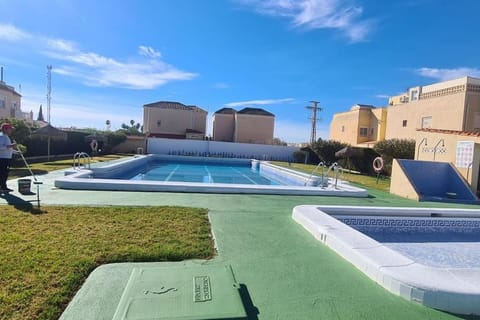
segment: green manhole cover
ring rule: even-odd
[[[113,320],[141,320],[180,319],[184,320],[203,319],[247,319],[245,311],[233,273],[230,266],[208,266],[201,265],[197,266],[134,268],[131,274],[116,310]]]

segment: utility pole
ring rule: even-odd
[[[320,119],[317,119],[317,112],[322,111],[322,108],[318,106],[319,102],[317,101],[310,101],[312,104],[312,106],[308,106],[305,108],[313,110],[312,111],[312,115],[310,119],[311,119],[312,126],[311,130],[310,143],[311,145],[315,143],[316,141],[316,121]]]
[[[52,67],[51,65],[47,65],[47,121],[50,125],[50,114],[51,96],[51,73]]]

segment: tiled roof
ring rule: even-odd
[[[237,112],[237,113],[242,114],[251,114],[256,115],[273,116],[275,115],[263,109],[257,108],[251,108],[247,107]]]
[[[457,130],[438,129],[432,128],[420,128],[416,130],[419,131],[435,133],[439,133],[448,134],[465,136],[480,137],[480,132],[459,131]]]
[[[16,92],[14,88],[5,84],[5,82],[0,81],[0,90],[3,90],[8,91],[16,95],[21,97],[21,95],[17,92]]]
[[[216,114],[234,114],[237,112],[232,108],[223,108],[221,109],[220,109],[214,112]]]
[[[204,112],[206,113],[208,112],[196,106],[188,106],[178,102],[166,101],[158,101],[160,102],[148,103],[150,104],[145,104],[144,107],[155,108],[174,109],[195,110],[199,110]]]

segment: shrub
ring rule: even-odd
[[[300,150],[293,152],[293,158],[294,162],[299,163],[304,163],[306,158],[306,152]]]
[[[414,159],[415,151],[415,140],[411,139],[389,139],[377,143],[374,149],[384,160],[384,172],[390,176],[393,159]]]
[[[333,140],[323,140],[320,138],[312,145],[312,149],[323,162],[328,165],[337,161],[337,158],[335,157],[335,153],[343,148],[348,146],[348,144]]]

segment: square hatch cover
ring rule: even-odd
[[[223,266],[200,265],[196,266],[163,267],[141,268],[134,268],[131,274],[116,310],[113,320],[158,320],[171,319],[194,320],[233,319],[247,319],[246,314],[234,276],[230,266]]]

